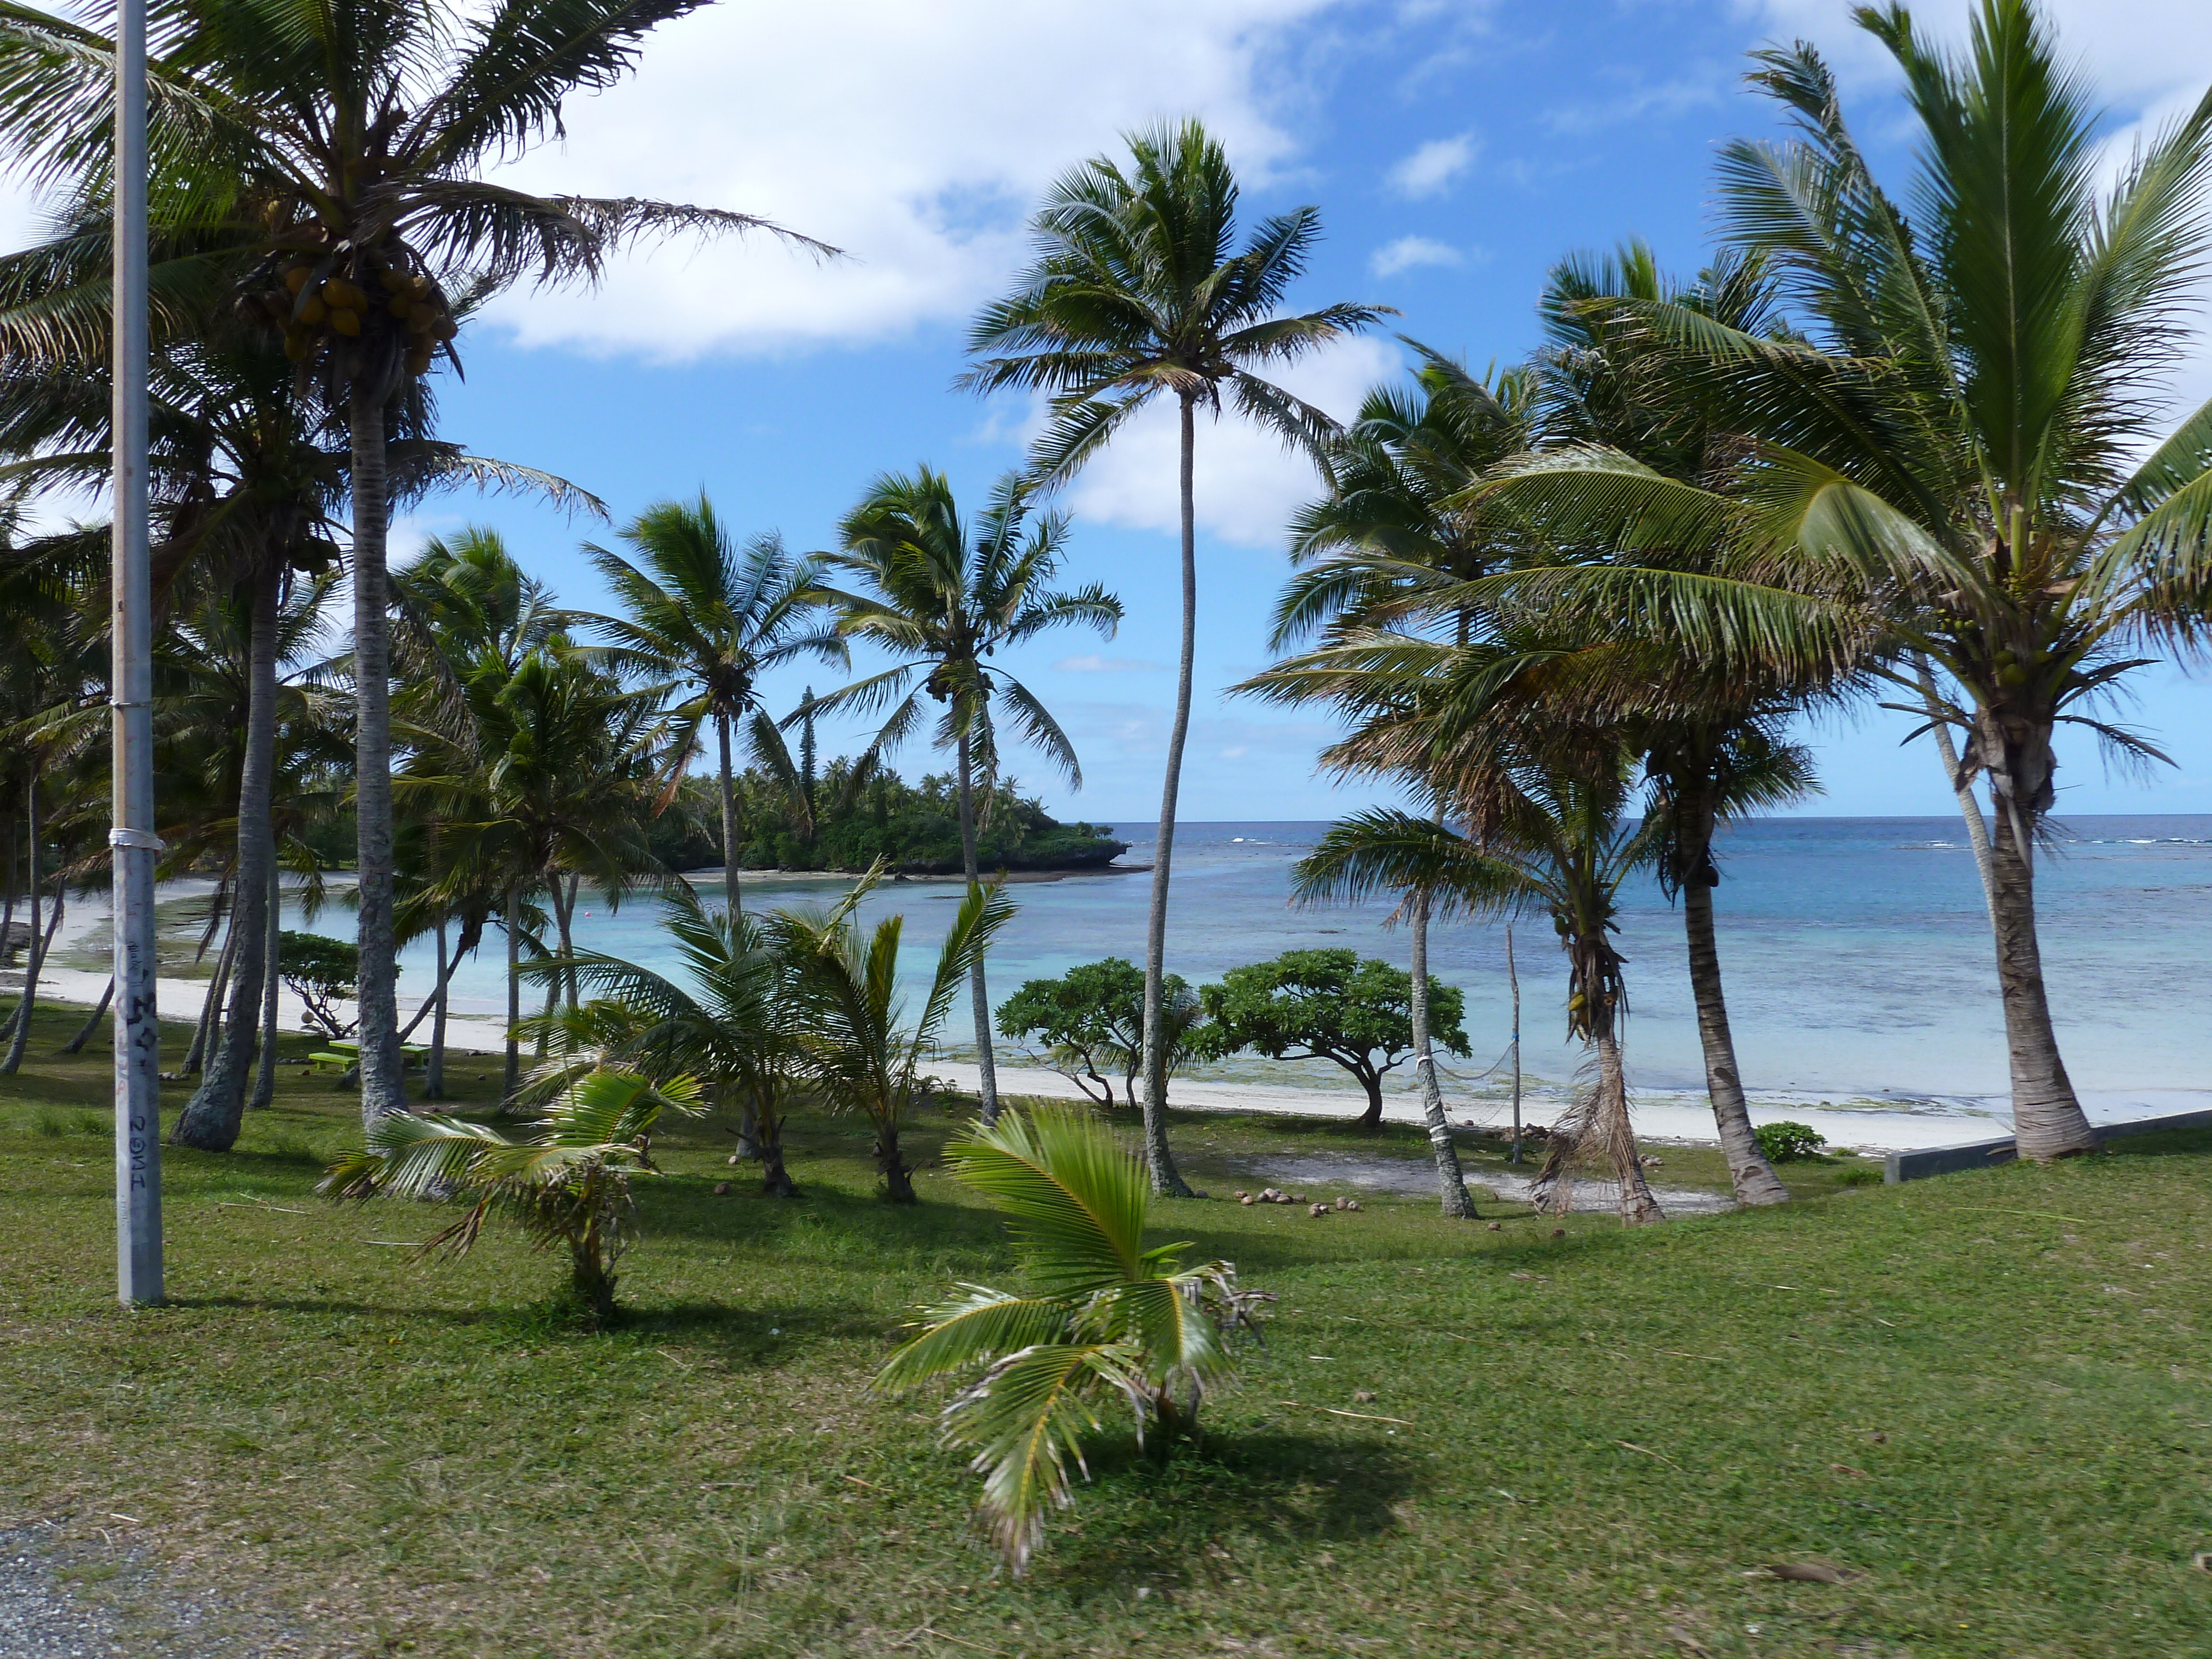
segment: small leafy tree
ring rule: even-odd
[[[964,1372],[971,1378],[940,1414],[945,1443],[973,1452],[972,1468],[984,1478],[979,1508],[1012,1570],[1019,1574],[1042,1537],[1045,1513],[1072,1502],[1067,1462],[1085,1473],[1083,1438],[1102,1431],[1097,1402],[1118,1393],[1132,1410],[1139,1440],[1163,1459],[1179,1439],[1194,1438],[1204,1389],[1230,1375],[1224,1335],[1238,1325],[1255,1331],[1255,1293],[1238,1290],[1233,1264],[1217,1261],[1188,1270],[1178,1264],[1183,1243],[1143,1249],[1150,1184],[1145,1164],[1099,1123],[1070,1110],[1006,1111],[994,1125],[978,1124],[946,1149],[954,1176],[997,1201],[1032,1290],[1024,1296],[964,1283],[952,1299],[922,1310],[919,1334],[894,1355],[875,1380],[877,1388],[900,1390],[942,1376]]]
[[[1009,1038],[1042,1044],[1049,1063],[1103,1107],[1114,1104],[1113,1085],[1101,1068],[1121,1073],[1125,1099],[1135,1108],[1134,1080],[1142,1064],[1143,971],[1126,958],[1110,957],[1073,968],[1058,978],[1030,980],[1000,1006],[996,1018],[1000,1032]],[[1196,995],[1181,975],[1168,975],[1164,981],[1164,1019],[1169,1047],[1167,1069],[1171,1076],[1194,1058],[1190,1042],[1204,1015]]]
[[[279,969],[284,984],[302,1000],[308,1026],[331,1039],[344,1038],[354,1030],[352,1024],[340,1021],[331,1006],[337,1001],[353,999],[358,982],[361,957],[357,944],[313,933],[284,930],[280,933]]]
[[[532,1137],[513,1142],[489,1126],[448,1117],[395,1114],[379,1118],[368,1127],[366,1146],[332,1162],[317,1191],[337,1200],[362,1201],[383,1194],[418,1200],[452,1196],[471,1201],[465,1215],[422,1244],[420,1254],[465,1255],[473,1247],[488,1219],[503,1215],[542,1249],[565,1248],[570,1261],[572,1290],[587,1323],[596,1328],[612,1316],[618,1259],[637,1234],[630,1175],[659,1173],[649,1158],[649,1134],[663,1109],[697,1110],[698,1086],[688,1077],[653,1085],[635,1072],[602,1067],[575,1080],[546,1110]]]
[[[1382,1114],[1382,1079],[1414,1053],[1410,975],[1377,958],[1360,958],[1348,948],[1288,951],[1271,961],[1231,969],[1219,984],[1203,987],[1198,996],[1209,1021],[1194,1037],[1196,1053],[1209,1060],[1249,1049],[1276,1060],[1324,1059],[1339,1065],[1360,1081],[1368,1103],[1359,1121],[1364,1127],[1379,1124]],[[1462,1025],[1463,995],[1454,987],[1436,983],[1430,992],[1431,1041],[1462,1058],[1470,1052]]]

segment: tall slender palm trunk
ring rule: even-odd
[[[1434,1152],[1444,1216],[1455,1218],[1473,1218],[1476,1212],[1465,1185],[1437,1077],[1431,1042],[1428,945],[1431,900],[1425,890],[1414,896],[1410,921],[1410,1010],[1416,1070],[1428,1137]]]
[[[248,1110],[267,1109],[272,1105],[280,1022],[282,913],[281,868],[273,855],[269,871],[264,996],[261,1015],[262,1033],[253,1089],[248,1103]]]
[[[1181,529],[1182,623],[1176,700],[1166,760],[1148,914],[1143,1005],[1144,1122],[1146,1155],[1154,1192],[1177,1196],[1192,1195],[1176,1169],[1167,1136],[1167,1056],[1163,1024],[1165,934],[1180,777],[1189,721],[1194,672],[1194,637],[1197,597],[1194,516],[1194,407],[1190,397],[1179,399],[1180,435],[1179,499]]]
[[[391,774],[387,540],[388,509],[384,395],[364,378],[355,384],[349,403],[353,524],[354,651],[356,707],[356,787],[360,968],[357,994],[361,1106],[365,1125],[407,1109],[398,1027],[393,879],[393,809]]]
[[[60,1052],[72,1055],[80,1052],[98,1029],[112,1002],[114,991],[114,978],[112,975],[100,999],[84,1024]]]
[[[41,884],[41,827],[38,794],[39,773],[38,758],[34,751],[26,786],[26,815],[28,837],[27,883],[30,934],[27,947],[25,980],[21,995],[14,1013],[12,1033],[5,1059],[0,1060],[0,1074],[13,1075],[19,1070],[26,1050],[36,1000],[37,984],[43,964],[44,936],[40,927]]]
[[[979,955],[970,971],[971,1005],[978,1058],[981,1120],[986,1125],[995,1124],[1000,1114],[991,1030],[991,1009],[983,958]],[[964,730],[957,738],[958,807],[965,878],[972,891],[979,884],[976,821],[973,799],[971,738]]]
[[[1962,774],[1960,758],[1931,669],[1925,656],[1915,654],[1916,676],[1938,755],[1944,768],[1947,784],[1954,790],[1960,809],[1994,924],[1995,917],[1992,889],[1992,851],[1989,829],[1970,779]]]
[[[1726,1004],[1718,953],[1708,854],[1714,828],[1708,792],[1702,779],[1692,775],[1676,780],[1677,839],[1689,970],[1711,1108],[1737,1201],[1748,1206],[1788,1202],[1789,1194],[1759,1146],[1744,1096]]]
[[[273,784],[275,764],[278,604],[283,570],[272,564],[254,577],[251,604],[246,742],[238,801],[236,871],[228,951],[230,959],[227,1021],[202,1083],[172,1128],[171,1143],[212,1152],[230,1151],[240,1133],[257,1044],[261,1036],[267,963],[270,873],[274,866]]]
[[[518,1091],[520,1077],[520,1054],[517,1031],[520,1017],[520,929],[519,884],[509,882],[505,894],[503,925],[506,948],[507,1022],[504,1048],[504,1067],[501,1096],[502,1103],[512,1103]]]
[[[222,1028],[222,1011],[238,940],[234,925],[227,925],[192,1039],[179,1070],[185,1076],[199,1074],[210,1052],[219,1044]]]
[[[1509,922],[1505,931],[1505,950],[1510,998],[1510,1049],[1512,1057],[1511,1099],[1512,1132],[1508,1161],[1517,1165],[1522,1158],[1522,1078],[1521,1045],[1521,1001],[1514,948],[1512,927]]]
[[[717,714],[715,719],[719,746],[718,774],[726,898],[728,915],[733,919],[740,914],[739,844],[730,723],[727,714]]]
[[[2001,808],[1994,816],[1990,900],[1993,920],[1999,983],[2006,1023],[2016,1144],[2021,1156],[2040,1161],[2095,1149],[2097,1139],[2079,1104],[2060,1054],[2048,1007],[2036,927],[2032,849],[2021,844],[2014,816]]]
[[[453,967],[448,957],[447,919],[441,915],[435,928],[438,974],[431,1041],[425,1078],[425,1098],[440,1101],[445,1097],[443,1081],[450,978]]]

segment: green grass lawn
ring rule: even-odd
[[[625,1325],[584,1337],[551,1312],[558,1266],[500,1239],[460,1265],[417,1266],[404,1247],[436,1220],[417,1206],[334,1211],[310,1195],[319,1162],[353,1134],[353,1097],[296,1075],[230,1157],[167,1156],[169,1307],[127,1314],[115,1308],[104,1051],[53,1060],[77,1014],[42,1018],[27,1074],[0,1082],[0,1528],[45,1517],[65,1536],[111,1539],[278,1609],[307,1651],[518,1656],[1338,1654],[2203,1656],[2212,1646],[2212,1577],[2190,1562],[2212,1546],[2212,1358],[2206,1351],[2212,1223],[2212,1135],[2126,1142],[2124,1154],[1883,1188],[1840,1187],[1842,1166],[1806,1166],[1803,1205],[1626,1231],[1605,1217],[1446,1224],[1429,1199],[1366,1196],[1358,1215],[1193,1201],[1163,1204],[1158,1225],[1281,1297],[1266,1348],[1245,1351],[1242,1386],[1207,1401],[1206,1445],[1158,1471],[1109,1439],[1024,1582],[1007,1582],[967,1517],[971,1478],[933,1442],[931,1399],[881,1399],[866,1386],[910,1305],[954,1279],[1003,1280],[1009,1264],[998,1222],[934,1168],[911,1211],[878,1203],[854,1125],[806,1124],[793,1138],[799,1200],[758,1199],[713,1124],[664,1139],[668,1179],[645,1187],[646,1243],[624,1262]],[[1419,1157],[1419,1136],[1302,1121],[1205,1118],[1178,1125],[1197,1178],[1219,1194],[1268,1154]],[[1666,1149],[1662,1184],[1714,1180],[1717,1161]],[[1844,1571],[1842,1584],[1777,1581],[1762,1568],[1817,1561]],[[915,1138],[930,1152],[951,1122],[933,1115]]]

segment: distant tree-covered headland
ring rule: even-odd
[[[741,866],[745,868],[863,872],[881,857],[899,874],[959,874],[963,862],[956,780],[951,773],[930,774],[913,784],[894,773],[841,758],[830,763],[817,778],[784,779],[757,765],[737,775]],[[1040,872],[1096,870],[1106,866],[1130,844],[1112,836],[1111,826],[1058,822],[1008,778],[979,802],[978,862],[987,871]],[[663,863],[678,872],[716,867],[723,864],[719,799],[711,778],[689,777],[653,829],[653,850]]]

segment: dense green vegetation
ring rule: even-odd
[[[1428,1176],[1418,1129],[1355,1136],[1327,1121],[1176,1116],[1191,1174],[1216,1200],[1159,1205],[1160,1231],[1279,1297],[1266,1348],[1238,1350],[1242,1384],[1208,1401],[1204,1446],[1156,1471],[1116,1425],[1020,1584],[996,1574],[957,1456],[935,1445],[928,1398],[889,1399],[868,1387],[905,1320],[949,1279],[1008,1283],[1017,1271],[1001,1224],[930,1157],[959,1114],[933,1109],[910,1129],[921,1205],[884,1206],[858,1121],[805,1119],[790,1137],[799,1200],[716,1194],[732,1138],[719,1120],[663,1131],[623,1282],[629,1322],[585,1338],[550,1310],[561,1265],[497,1237],[459,1269],[416,1266],[404,1248],[449,1218],[410,1203],[334,1211],[310,1195],[323,1159],[358,1137],[349,1098],[288,1067],[276,1110],[251,1115],[236,1154],[170,1153],[171,1307],[128,1315],[112,1305],[105,1058],[53,1059],[69,1020],[44,1015],[23,1077],[0,1085],[0,1412],[14,1427],[0,1513],[219,1574],[282,1615],[301,1651],[630,1656],[1416,1652],[1836,1656],[2197,1655],[2212,1609],[2212,1580],[2189,1565],[2212,1540],[2205,1400],[2212,1136],[2130,1142],[2121,1155],[1994,1171],[1626,1232],[1608,1215],[1537,1220],[1478,1196],[1502,1231],[1437,1218],[1432,1198],[1364,1189],[1355,1216],[1221,1202],[1228,1188],[1273,1180],[1321,1197],[1356,1190],[1310,1171],[1352,1157]],[[1667,1147],[1656,1181],[1726,1188],[1719,1156]],[[1845,1164],[1783,1166],[1800,1199],[1835,1193]],[[496,1063],[453,1068],[464,1108],[495,1097]],[[1832,1564],[1849,1583],[1778,1582],[1763,1567]],[[1503,1149],[1462,1142],[1477,1188]]]
[[[956,781],[952,774],[928,774],[912,785],[894,772],[872,767],[856,785],[852,761],[833,759],[806,787],[811,809],[794,806],[788,787],[755,767],[736,775],[740,819],[749,835],[741,860],[744,869],[864,871],[881,858],[894,872],[950,875],[963,866]],[[1102,867],[1127,849],[1128,843],[1113,838],[1110,826],[1059,823],[1007,778],[979,803],[978,859],[982,871],[1062,871]],[[722,863],[714,787],[707,779],[686,779],[676,800],[652,830],[653,851],[669,868],[691,871]]]

